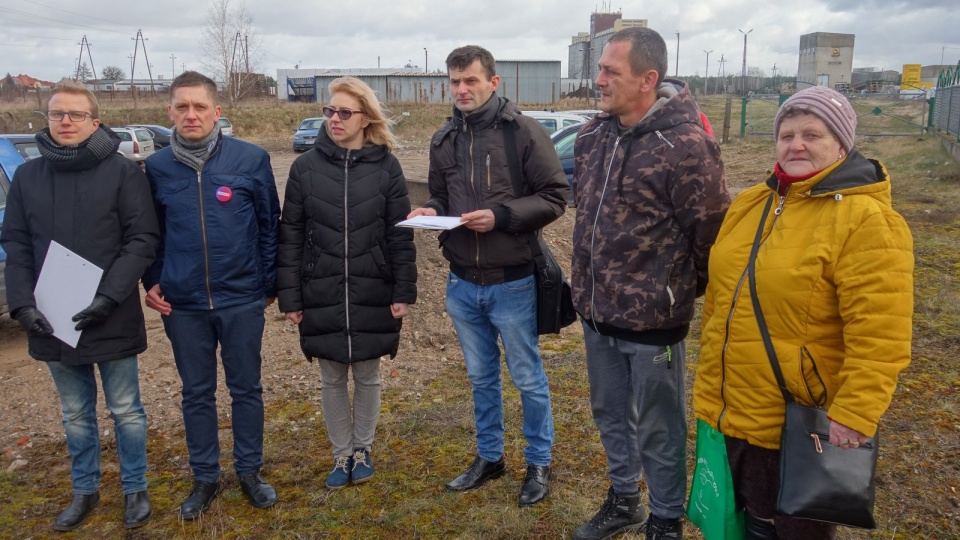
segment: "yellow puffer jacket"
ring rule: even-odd
[[[775,176],[739,194],[729,209],[710,255],[700,354],[693,400],[696,416],[726,434],[765,448],[779,449],[785,402],[775,379],[756,321],[746,271],[748,260],[766,202],[773,196],[756,262],[757,293],[788,389],[800,403],[825,407],[832,420],[872,437],[894,393],[898,374],[909,364],[913,305],[913,239],[905,220],[891,208],[890,179],[883,165],[852,151],[846,158],[812,178],[793,184],[784,198],[777,195]]]

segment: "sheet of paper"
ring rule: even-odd
[[[397,223],[397,226],[415,228],[439,230],[447,230],[455,228],[463,224],[458,217],[436,216],[416,216],[416,217]]]
[[[55,337],[75,348],[82,333],[74,329],[76,325],[71,319],[76,314],[90,305],[99,286],[103,270],[52,240],[34,292],[37,308],[46,318],[53,328]]]

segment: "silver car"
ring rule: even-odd
[[[109,128],[118,135],[121,140],[121,144],[118,150],[121,154],[137,163],[141,163],[154,153],[155,149],[153,138],[149,131],[142,128],[124,127]]]

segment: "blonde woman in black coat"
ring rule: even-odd
[[[326,119],[314,148],[297,158],[291,167],[281,219],[281,241],[278,259],[278,297],[280,310],[299,327],[301,348],[308,359],[318,358],[321,373],[323,414],[334,452],[334,466],[327,479],[327,488],[337,489],[369,480],[375,472],[370,454],[380,406],[380,356],[397,354],[401,321],[416,298],[415,249],[412,230],[394,226],[411,212],[406,183],[398,159],[391,153],[395,140],[373,90],[359,79],[344,76],[329,83],[330,103],[322,109]],[[352,410],[347,385],[350,371],[355,385]]]

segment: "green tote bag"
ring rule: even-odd
[[[687,514],[690,521],[700,528],[706,540],[741,540],[745,539],[743,512],[736,509],[731,472],[727,456],[725,440],[724,436],[705,422],[697,419],[696,464],[692,481],[692,487],[687,507]]]

